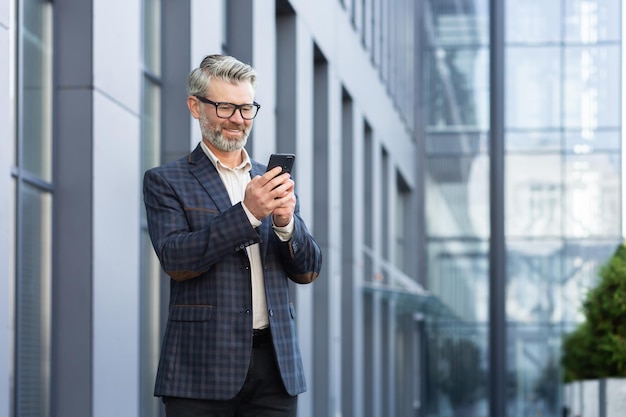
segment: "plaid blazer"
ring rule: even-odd
[[[250,267],[246,247],[259,242],[263,268],[268,312],[275,353],[286,390],[292,396],[307,390],[295,327],[295,307],[291,301],[288,282],[309,283],[316,279],[321,267],[321,250],[299,215],[299,203],[296,204],[294,233],[290,242],[281,242],[273,232],[270,217],[264,219],[258,229],[252,228],[240,203],[232,205],[217,170],[198,145],[189,156],[147,171],[144,176],[144,199],[150,236],[163,270],[170,276],[169,315],[162,345],[154,392],[155,396],[172,396],[200,399],[232,399],[238,392],[246,379],[252,348],[252,300]],[[265,166],[252,160],[251,176],[264,174]]]

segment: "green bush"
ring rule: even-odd
[[[562,364],[564,368],[564,377],[566,382],[577,380],[613,377],[626,377],[626,246],[623,244],[618,246],[614,254],[601,269],[599,274],[601,279],[597,286],[590,290],[586,296],[582,307],[586,320],[564,338]]]

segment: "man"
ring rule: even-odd
[[[295,308],[290,299],[288,280],[303,284],[316,280],[321,267],[321,251],[299,214],[299,204],[294,192],[294,181],[278,167],[266,173],[264,165],[250,159],[244,147],[260,106],[255,102],[256,72],[252,67],[228,56],[210,55],[189,75],[187,104],[192,116],[199,121],[203,140],[188,156],[145,172],[144,197],[151,240],[162,267],[171,278],[169,313],[156,380],[155,395],[163,397],[167,417],[207,416],[218,417],[273,416],[296,416],[297,395],[305,391],[306,386],[295,327]]]

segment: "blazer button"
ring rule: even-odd
[[[273,309],[270,309],[268,313],[270,317],[273,317],[274,314]]]
[[[251,310],[248,309],[244,312],[247,314],[251,314]]]

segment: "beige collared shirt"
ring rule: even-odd
[[[232,168],[225,166],[207,146],[204,142],[201,142],[201,146],[206,155],[216,168],[224,184],[233,205],[242,202],[242,206],[252,226],[257,227],[261,226],[261,221],[255,218],[243,203],[243,199],[246,187],[251,179],[250,175],[251,165],[250,159],[245,149],[242,149],[244,156],[243,161],[239,166]],[[262,261],[261,260],[259,244],[254,244],[246,248],[250,263],[251,271],[251,278],[253,309],[253,328],[258,329],[267,327],[269,323],[264,281]],[[289,224],[284,227],[273,227],[276,234],[281,240],[286,241],[290,239],[294,230],[293,217]]]

